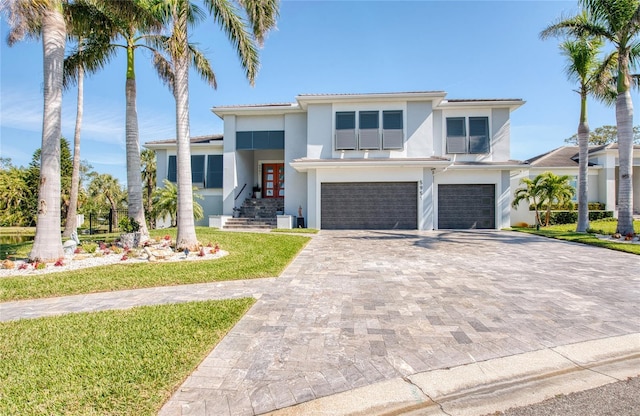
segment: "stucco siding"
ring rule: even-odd
[[[491,112],[490,124],[491,128],[491,159],[495,161],[502,161],[510,159],[510,116],[509,109],[499,108],[501,109],[492,109]]]
[[[156,158],[156,187],[164,187],[163,181],[167,178],[168,172],[168,159],[167,150],[155,150]]]
[[[432,102],[411,102],[407,104],[406,140],[405,144],[407,157],[428,157],[432,156],[434,152],[433,139],[433,129]]]
[[[309,105],[307,115],[307,152],[306,156],[311,159],[331,158],[333,146],[333,133],[332,106],[329,104],[319,104],[317,105]]]
[[[285,148],[284,153],[285,167],[285,204],[284,209],[286,215],[298,215],[298,207],[302,206],[303,212],[303,216],[307,216],[307,186],[306,173],[298,172],[290,166],[289,162],[296,159],[306,156],[307,146],[306,134],[307,130],[307,122],[306,115],[302,114],[290,114],[285,116]]]
[[[254,131],[285,130],[284,115],[266,115],[264,116],[243,116],[237,118],[236,131]]]
[[[214,195],[203,195],[203,200],[196,200],[203,208],[204,214],[203,218],[195,222],[195,226],[208,226],[209,222],[209,215],[221,215],[223,207],[223,199],[221,194]]]

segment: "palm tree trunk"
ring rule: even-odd
[[[580,122],[578,128],[579,158],[578,191],[578,222],[576,232],[585,233],[589,226],[588,199],[588,149],[589,127],[587,120],[587,91],[581,92],[581,103]]]
[[[145,219],[143,203],[140,153],[138,121],[136,102],[136,85],[134,67],[134,50],[131,44],[127,49],[127,68],[126,91],[126,149],[127,171],[128,211],[128,216],[135,219],[140,225],[140,232],[143,240],[147,239],[149,234]]]
[[[81,66],[78,70],[78,79],[77,112],[74,135],[74,148],[73,163],[70,196],[69,204],[63,233],[63,237],[70,237],[73,232],[77,230],[77,206],[79,189],[80,167],[80,137],[83,114],[83,91],[84,71]]]
[[[616,115],[618,138],[619,168],[618,197],[618,221],[617,232],[623,235],[634,234],[633,223],[633,181],[632,177],[633,161],[633,106],[630,92],[627,90],[618,94],[616,105]]]
[[[66,31],[65,22],[60,10],[54,4],[51,8],[45,10],[42,23],[44,78],[44,104],[40,178],[38,194],[36,232],[33,246],[29,255],[29,259],[51,262],[63,257],[63,252],[60,228],[60,204],[61,198],[60,163],[61,114],[63,67]]]
[[[174,36],[176,36],[176,42],[173,59],[175,67],[175,81],[174,92],[176,104],[177,166],[177,181],[178,195],[176,248],[187,248],[192,251],[197,248],[197,239],[194,223],[191,168],[190,139],[189,135],[188,76],[189,63],[187,49],[188,34],[187,27],[187,12],[185,3],[179,2],[174,18]]]

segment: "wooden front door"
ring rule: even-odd
[[[264,163],[262,169],[262,193],[264,198],[284,197],[284,163]]]

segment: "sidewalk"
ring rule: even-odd
[[[615,337],[540,350],[447,369],[424,372],[404,378],[397,378],[268,413],[271,416],[358,415],[380,416],[385,415],[420,415],[439,416],[486,415],[516,407],[531,405],[556,396],[579,392],[640,375],[640,333]]]

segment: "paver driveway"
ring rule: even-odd
[[[325,231],[315,237],[278,280],[183,384],[160,412],[164,415],[184,414],[237,415],[258,414],[391,378],[570,343],[640,331],[640,256],[510,232]]]

